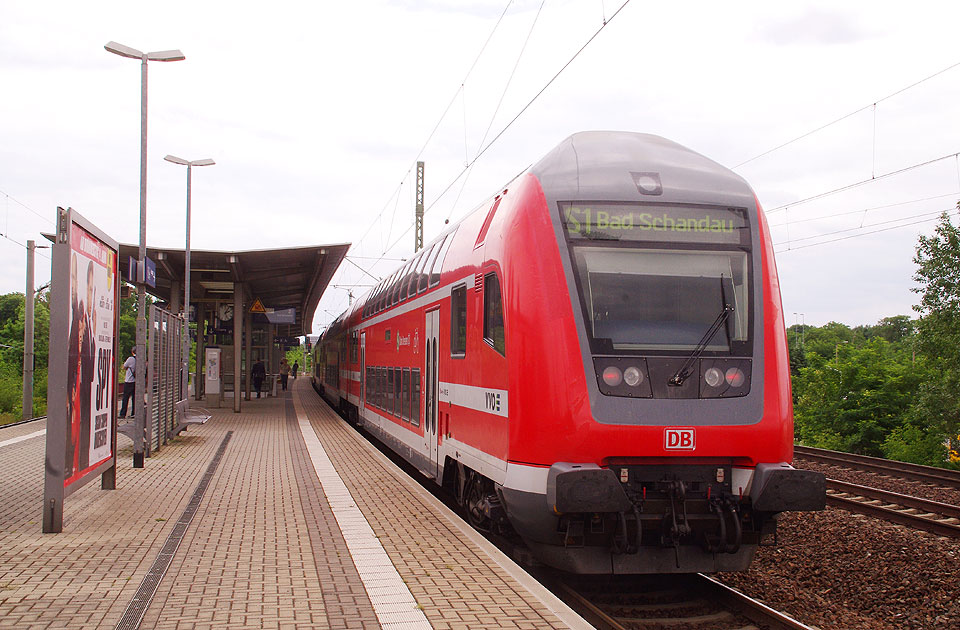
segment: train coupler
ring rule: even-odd
[[[683,481],[678,480],[663,481],[662,488],[668,496],[670,501],[670,506],[663,517],[661,533],[661,544],[665,547],[673,547],[675,551],[677,569],[680,568],[679,548],[682,539],[690,535],[692,531],[687,515],[686,494],[686,487]]]

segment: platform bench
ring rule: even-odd
[[[196,407],[190,408],[189,401],[185,399],[176,403],[176,411],[178,424],[171,434],[176,435],[187,428],[191,424],[202,424],[208,421],[212,416],[208,410],[200,407]]]

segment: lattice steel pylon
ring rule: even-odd
[[[416,198],[416,217],[415,240],[415,252],[423,249],[423,229],[424,207],[424,161],[417,161]]]

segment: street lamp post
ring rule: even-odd
[[[135,431],[133,464],[135,468],[143,468],[144,451],[145,407],[140,402],[147,389],[146,376],[146,335],[147,331],[146,316],[145,264],[146,254],[146,192],[147,170],[147,61],[170,62],[184,60],[185,56],[178,50],[171,50],[145,53],[110,40],[104,47],[107,51],[117,55],[141,60],[141,149],[140,180],[140,223],[139,246],[136,283],[138,291],[138,307],[136,337],[136,347],[135,392],[134,416]]]
[[[189,314],[191,291],[190,283],[191,261],[190,237],[191,229],[191,202],[192,166],[200,166],[215,165],[214,159],[203,159],[190,161],[168,154],[164,159],[169,162],[187,166],[186,230],[185,253],[184,308],[183,340],[182,347],[182,369],[181,378],[182,396],[186,398],[188,393],[189,355],[190,348],[189,325]]]

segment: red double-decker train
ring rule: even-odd
[[[822,475],[792,468],[793,422],[787,350],[779,286],[768,227],[754,192],[738,175],[699,154],[663,138],[638,133],[584,132],[570,137],[407,262],[334,321],[316,344],[314,384],[323,396],[425,474],[453,491],[475,527],[483,530],[513,528],[540,562],[569,572],[597,574],[708,572],[746,569],[762,539],[771,541],[780,511],[823,509],[826,485]]]

